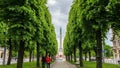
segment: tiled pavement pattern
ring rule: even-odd
[[[50,68],[76,68],[76,66],[69,63],[65,61],[61,62],[54,62],[53,65],[52,63]]]

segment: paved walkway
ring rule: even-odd
[[[76,68],[76,66],[69,63],[65,61],[59,62],[55,61],[57,62],[53,62],[55,63],[51,64],[51,68]]]

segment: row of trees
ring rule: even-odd
[[[51,20],[51,16],[49,11],[46,5],[47,0],[0,0],[0,30],[1,28],[0,35],[0,39],[1,45],[9,50],[8,66],[10,64],[12,56],[12,51],[15,50],[18,52],[17,68],[22,68],[23,61],[24,57],[24,51],[28,51],[30,55],[30,60],[33,53],[35,56],[34,52],[36,52],[37,58],[37,62],[36,64],[37,68],[40,68],[40,55],[44,55],[49,53],[52,57],[53,56],[57,54],[57,42],[54,27]]]
[[[102,68],[102,49],[104,45],[103,46],[106,36],[106,34],[110,28],[114,31],[112,32],[119,35],[119,29],[120,15],[119,16],[120,8],[120,1],[118,0],[74,0],[73,3],[73,4],[69,13],[69,18],[68,22],[66,35],[64,39],[64,54],[66,55],[66,59],[69,60],[71,56],[72,58],[72,52],[74,55],[74,59],[76,62],[76,50],[78,47],[79,51],[79,56],[80,66],[83,67],[83,53],[89,53],[89,57],[91,57],[91,50],[93,50],[95,52],[96,56],[96,68]]]

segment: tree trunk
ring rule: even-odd
[[[29,53],[29,62],[31,62],[32,56],[32,50],[30,50]]]
[[[68,61],[70,61],[70,55],[68,55]]]
[[[70,62],[71,60],[71,54],[70,56]]]
[[[46,56],[48,56],[48,53],[46,49],[45,53],[46,51]]]
[[[32,61],[34,61],[34,51],[33,49]]]
[[[69,56],[67,54],[67,61],[69,61]]]
[[[9,42],[9,53],[7,65],[10,65],[11,64],[12,54],[12,43],[10,38],[8,44]]]
[[[69,61],[72,61],[72,52],[71,54],[70,57],[71,55],[71,60]]]
[[[101,29],[100,29],[96,31],[96,35],[97,47],[97,58],[96,56],[97,63],[96,68],[102,68],[102,42]]]
[[[23,64],[23,60],[25,47],[25,41],[21,40],[20,39],[20,43],[18,53],[18,54],[17,67],[18,68],[22,68]]]
[[[87,59],[87,52],[85,52],[85,62]]]
[[[76,62],[76,46],[74,44],[74,62]]]
[[[66,54],[66,61],[68,61],[68,58]]]
[[[79,55],[80,67],[83,67],[83,59],[82,56],[83,58],[82,53],[82,45],[80,41],[79,43]]]
[[[40,51],[39,53],[40,49],[40,46],[38,42],[37,43],[37,62],[36,67],[39,68],[40,68],[40,61],[39,63],[40,59]]]
[[[91,61],[91,51],[89,49],[89,61]]]
[[[3,61],[3,65],[5,65],[6,59],[6,45],[4,46],[4,50]]]

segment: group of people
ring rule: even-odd
[[[47,65],[47,68],[50,68],[50,63],[52,60],[50,56],[43,56],[41,62],[42,60],[42,68],[45,68]]]

